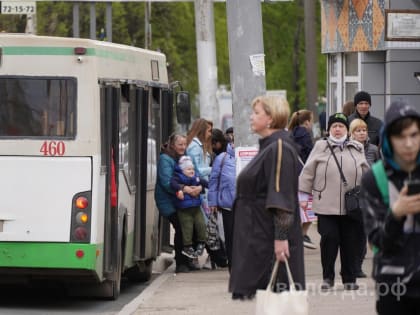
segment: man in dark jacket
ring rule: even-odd
[[[382,125],[383,124],[381,120],[371,115],[369,110],[371,105],[371,98],[370,94],[364,91],[360,91],[355,94],[354,98],[355,112],[348,117],[349,125],[354,119],[359,118],[365,121],[368,127],[368,134],[370,143],[379,146],[379,135]]]
[[[384,160],[377,162],[362,178],[362,203],[364,211],[364,222],[369,241],[374,247],[374,257],[373,276],[376,281],[377,302],[376,307],[378,314],[382,315],[395,314],[420,314],[420,193],[410,194],[410,188],[415,181],[420,181],[420,114],[407,104],[401,101],[397,101],[392,103],[385,115],[385,127],[381,135],[381,146]]]

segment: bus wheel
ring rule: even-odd
[[[128,269],[125,273],[125,274],[130,281],[135,282],[145,282],[151,279],[153,264],[153,260],[149,260],[147,261],[143,261],[139,262],[134,266]]]

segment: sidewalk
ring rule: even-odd
[[[233,301],[227,289],[229,275],[227,269],[203,270],[188,273],[174,274],[174,263],[160,275],[148,288],[119,314],[152,315],[183,315],[187,314],[198,315],[230,315],[234,314],[251,315],[255,314],[255,301]],[[374,283],[370,278],[357,280],[361,288],[357,291],[344,291],[339,274],[339,257],[336,266],[336,284],[333,290],[324,292],[319,289],[322,281],[319,249],[315,250],[305,249],[305,258],[306,278],[310,309],[310,315],[355,315],[368,315],[375,314],[375,304]],[[364,272],[370,275],[372,259],[372,255],[369,251],[363,266]],[[316,230],[316,226],[312,226],[309,234],[314,243],[319,244],[319,236]]]

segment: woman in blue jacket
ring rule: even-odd
[[[212,170],[210,174],[208,196],[208,200],[209,206],[212,211],[220,211],[222,214],[225,239],[225,244],[229,270],[231,269],[232,241],[233,220],[232,211],[233,202],[235,198],[236,184],[235,154],[233,146],[233,143],[228,143],[225,152],[220,153],[213,162]]]
[[[175,167],[179,158],[183,155],[185,155],[187,144],[185,136],[177,134],[172,134],[169,138],[168,142],[162,146],[159,161],[157,167],[157,179],[155,189],[155,202],[160,214],[168,219],[172,225],[175,231],[174,240],[176,272],[187,272],[196,268],[186,256],[182,255],[183,244],[181,227],[176,213],[175,202],[176,197],[175,193],[170,186],[170,182],[174,172]],[[184,186],[183,191],[191,195],[199,195],[202,189],[201,186]]]

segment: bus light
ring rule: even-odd
[[[76,219],[79,224],[86,224],[88,221],[88,216],[87,214],[83,212],[80,212],[76,215]]]
[[[88,233],[86,229],[87,228],[81,227],[77,227],[74,231],[74,235],[77,240],[82,241],[80,240],[85,240],[87,237]]]
[[[75,252],[77,258],[83,258],[84,254],[84,251],[82,250],[77,250],[76,253]]]
[[[87,208],[89,203],[88,204],[88,199],[85,197],[81,196],[79,197],[75,200],[75,204],[78,209],[85,209]]]
[[[86,53],[86,48],[84,47],[75,47],[74,50],[74,54],[77,55],[85,55]]]

